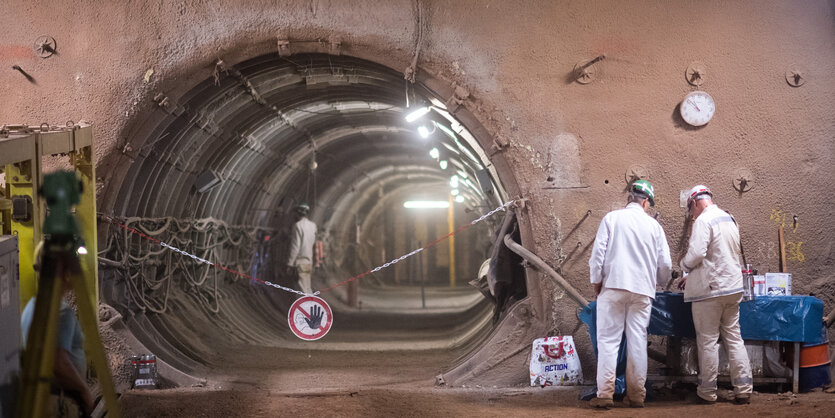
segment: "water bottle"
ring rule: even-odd
[[[754,299],[753,279],[754,273],[753,268],[751,264],[745,264],[745,265],[742,271],[743,279],[743,301],[750,301]]]

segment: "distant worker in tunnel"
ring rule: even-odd
[[[313,253],[317,228],[316,224],[307,218],[311,208],[305,202],[295,207],[296,218],[297,220],[292,229],[291,236],[290,253],[288,259],[288,269],[294,277],[298,278],[300,290],[305,293],[312,294],[311,279],[313,267]]]
[[[654,189],[647,180],[637,180],[629,188],[628,203],[625,208],[608,213],[602,220],[597,233],[589,262],[591,283],[597,296],[596,335],[598,352],[597,373],[597,397],[591,400],[591,406],[601,408],[612,408],[615,389],[617,358],[624,330],[627,338],[626,400],[633,407],[643,407],[646,394],[645,386],[647,367],[647,334],[652,304],[658,284],[665,285],[670,278],[671,268],[670,252],[664,231],[660,224],[645,212],[654,204]]]
[[[697,340],[699,367],[697,394],[703,403],[713,403],[717,400],[718,350],[720,335],[726,347],[730,365],[731,379],[735,396],[735,403],[748,405],[753,388],[753,381],[747,352],[741,337],[739,321],[739,305],[742,299],[743,288],[741,258],[741,247],[738,227],[733,217],[713,203],[711,191],[705,186],[699,185],[692,188],[688,196],[688,214],[694,220],[687,251],[680,264],[683,271],[688,273],[678,286],[684,288],[684,302],[692,302],[692,311]]]

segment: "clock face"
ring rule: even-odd
[[[689,124],[695,126],[702,126],[708,123],[715,113],[715,104],[713,98],[707,93],[703,91],[696,91],[690,93],[685,97],[680,106],[680,112],[683,119]]]

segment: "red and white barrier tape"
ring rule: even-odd
[[[247,274],[210,261],[189,253],[123,224],[108,216],[102,216],[102,219],[112,224],[120,227],[132,233],[157,243],[161,246],[184,256],[190,257],[197,262],[209,265],[248,279],[285,291],[303,296],[313,296],[329,291],[386,268],[417,254],[428,248],[433,246],[445,240],[459,232],[472,226],[486,219],[510,205],[514,201],[510,200],[475,220],[424,246],[363,273],[313,293],[309,294],[294,289],[256,278]]]

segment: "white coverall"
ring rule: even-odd
[[[627,394],[630,400],[644,402],[647,365],[647,328],[657,284],[665,285],[670,278],[671,266],[670,252],[663,228],[636,203],[630,203],[623,209],[611,212],[604,217],[599,227],[589,263],[591,284],[602,283],[602,290],[597,300],[597,315],[596,332],[598,353],[597,374],[597,397],[610,399],[614,396],[617,356],[624,330],[627,338],[627,367],[626,372]]]
[[[739,320],[739,304],[742,298],[741,252],[738,226],[730,215],[714,204],[705,208],[693,225],[687,253],[680,263],[683,271],[688,272],[684,295],[685,302],[691,302],[699,355],[698,395],[705,400],[715,401],[717,388],[719,336],[724,341],[730,364],[731,378],[735,394],[747,394],[753,391],[753,381],[748,356],[740,333]]]
[[[301,291],[309,294],[312,293],[311,280],[313,257],[313,250],[317,228],[315,223],[311,221],[306,217],[304,217],[294,224],[291,233],[291,240],[290,253],[288,259],[288,266],[295,267],[299,277],[299,285]]]

